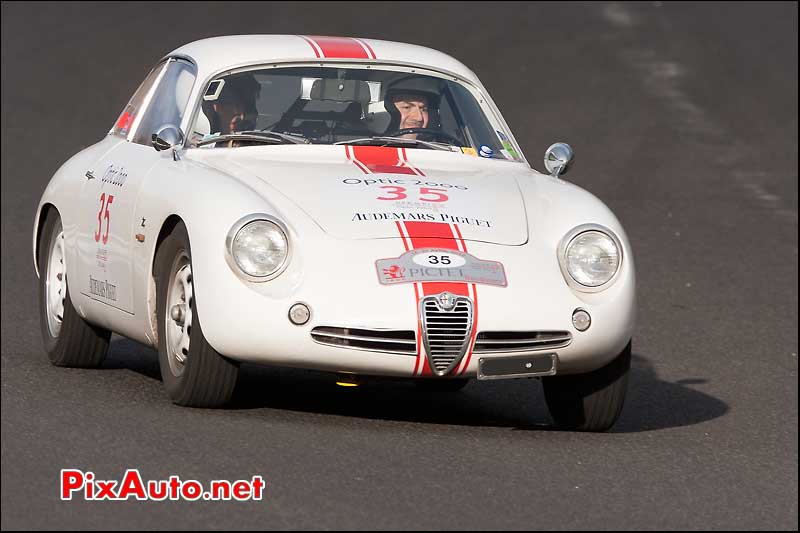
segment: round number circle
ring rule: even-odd
[[[420,253],[413,256],[413,262],[418,265],[426,267],[441,268],[451,268],[463,266],[467,261],[459,255],[445,252],[434,252],[430,251]]]

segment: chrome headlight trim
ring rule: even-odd
[[[597,224],[585,224],[576,227],[569,231],[562,239],[559,244],[557,251],[558,262],[563,276],[567,284],[572,288],[580,292],[591,293],[600,292],[609,288],[618,278],[622,269],[623,261],[623,248],[621,242],[614,232],[604,226]],[[569,272],[567,265],[567,250],[574,239],[580,235],[589,231],[594,231],[602,233],[609,237],[617,248],[619,256],[618,266],[614,274],[608,281],[601,285],[595,287],[584,285],[574,279]]]
[[[234,224],[229,231],[226,237],[225,244],[225,258],[230,268],[241,278],[247,281],[254,282],[265,282],[276,278],[286,269],[290,261],[292,249],[288,231],[285,225],[275,217],[271,215],[263,213],[254,213],[243,217]],[[243,271],[236,261],[233,254],[233,246],[234,240],[238,233],[246,226],[254,221],[264,221],[272,223],[282,232],[287,244],[287,251],[282,263],[274,272],[266,276],[261,277],[253,276]]]

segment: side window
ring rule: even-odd
[[[459,122],[451,106],[450,100],[445,93],[441,99],[439,114],[442,131],[458,139],[463,139],[464,136],[459,126]],[[469,141],[467,140],[465,145],[469,146]]]
[[[497,153],[497,157],[501,157],[499,151],[504,148],[497,136],[497,132],[478,105],[474,96],[465,87],[454,83],[450,85],[454,102],[457,109],[461,110],[461,117],[465,126],[467,135],[470,139],[475,147],[486,145]]]
[[[190,93],[196,78],[196,69],[193,64],[183,60],[173,58],[168,61],[163,71],[159,73],[155,90],[150,92],[144,103],[144,113],[138,121],[134,119],[132,142],[151,146],[151,135],[165,126],[170,125],[179,127],[188,103]]]
[[[167,62],[163,62],[154,67],[136,91],[120,115],[111,131],[112,134],[122,137],[127,137],[138,113],[141,109],[144,101],[164,67]]]

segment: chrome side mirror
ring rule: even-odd
[[[176,147],[183,143],[184,137],[179,128],[171,125],[163,126],[158,132],[152,134],[151,142],[156,151],[173,150],[173,158],[176,162],[179,158]]]
[[[561,175],[566,173],[574,157],[574,153],[571,147],[565,143],[555,143],[548,148],[545,154],[544,161],[545,167],[552,177],[558,178]]]

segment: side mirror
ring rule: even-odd
[[[561,175],[566,173],[574,157],[574,153],[571,147],[565,143],[555,143],[548,148],[545,154],[544,161],[545,167],[552,177],[558,178]]]
[[[151,142],[156,151],[173,150],[173,159],[177,161],[179,159],[176,147],[183,143],[184,137],[179,128],[171,125],[163,126],[158,132],[152,134]]]

